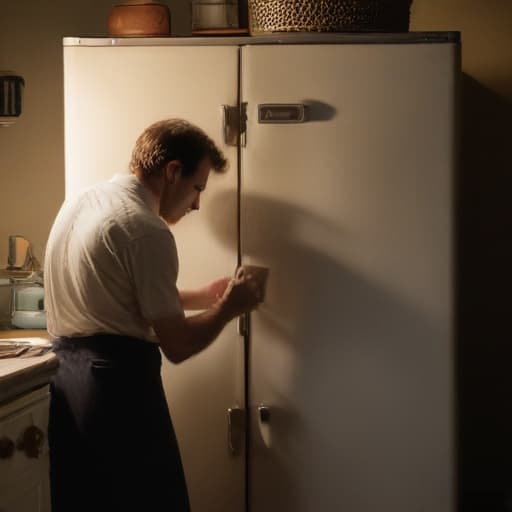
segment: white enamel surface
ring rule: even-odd
[[[180,259],[179,288],[195,288],[219,277],[233,274],[236,264],[236,154],[233,148],[224,147],[221,137],[221,104],[236,105],[238,51],[236,47],[212,47],[207,48],[159,47],[151,48],[65,47],[64,52],[65,78],[65,120],[66,196],[71,197],[84,187],[109,178],[116,172],[126,171],[136,137],[152,122],[169,117],[183,117],[204,129],[225,152],[231,163],[231,169],[224,175],[211,175],[206,192],[202,194],[200,211],[189,215],[173,228]],[[176,367],[164,361],[163,368],[164,385],[181,450],[191,499],[192,510],[210,512],[242,509],[244,496],[244,458],[230,456],[227,447],[227,409],[243,402],[243,347],[233,322],[224,331],[218,340],[203,353]],[[216,197],[227,195],[231,199],[218,208],[215,203]]]
[[[243,152],[243,261],[270,266],[267,301],[252,318],[251,383],[251,505],[254,512],[345,510],[352,512],[452,511],[454,506],[452,307],[452,173],[454,165],[454,69],[458,58],[456,45],[344,45],[246,47],[243,56],[243,100],[248,102],[248,146]],[[183,116],[199,124],[220,141],[220,105],[236,103],[237,47],[142,47],[65,47],[66,139],[66,195],[126,167],[134,139],[149,122],[169,116]],[[208,351],[179,367],[164,366],[165,386],[182,449],[194,512],[243,510],[243,459],[227,455],[225,409],[242,402],[242,345],[232,324]],[[181,257],[181,286],[193,286],[233,271],[236,263],[236,185],[234,149],[225,149],[233,165],[229,175],[212,177],[200,211],[183,220],[175,230]],[[256,125],[257,103],[310,103],[314,120],[303,125]],[[261,402],[272,410],[269,425],[258,425],[255,411]]]
[[[453,361],[452,181],[455,157],[454,120],[455,71],[458,61],[457,45],[375,45],[248,47],[243,49],[242,100],[248,103],[247,145],[242,156],[242,261],[271,267],[265,304],[253,315],[251,341],[251,511],[256,512],[293,512],[330,511],[371,512],[452,511],[454,506]],[[256,123],[258,103],[307,103],[311,120],[305,124],[265,125]],[[268,426],[258,423],[256,407],[263,403],[272,411]]]

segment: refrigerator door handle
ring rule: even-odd
[[[271,412],[270,408],[263,404],[262,404],[257,407],[258,415],[257,414],[260,437],[263,443],[267,448],[271,448],[272,444]]]
[[[270,415],[270,411],[268,407],[264,405],[259,405],[258,408],[259,418],[261,423],[269,423],[271,414]]]

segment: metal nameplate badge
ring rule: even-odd
[[[305,122],[305,106],[301,104],[260,104],[258,107],[258,122],[261,124],[280,124],[301,123]]]

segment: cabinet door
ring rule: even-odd
[[[49,483],[48,477],[41,479],[41,475],[30,473],[24,475],[22,480],[16,483],[0,497],[0,512],[50,512]]]
[[[50,512],[49,467],[49,456],[47,435],[49,402],[48,385],[10,402],[5,403],[0,406],[0,438],[4,443],[8,442],[12,443],[13,450],[10,454],[4,453],[4,458],[0,458],[0,512]]]
[[[242,53],[242,100],[247,103],[247,145],[242,152],[241,188],[243,261],[270,267],[266,301],[251,318],[250,380],[251,417],[250,466],[250,500],[252,512],[305,512],[328,511],[367,512],[453,511],[453,440],[452,181],[455,156],[455,91],[458,48],[454,44],[352,45],[315,45],[247,46]],[[299,122],[292,103],[306,105],[306,122]],[[263,404],[271,414],[258,413]],[[258,112],[258,105],[273,105]]]
[[[180,265],[178,287],[193,289],[219,277],[233,274],[237,261],[237,164],[236,149],[225,145],[222,138],[221,105],[235,105],[237,101],[238,48],[234,46],[185,47],[181,46],[135,47],[66,47],[64,53],[65,83],[65,140],[66,196],[71,196],[83,187],[111,177],[114,173],[126,170],[136,138],[150,123],[166,118],[175,117],[185,118],[203,128],[224,151],[231,164],[228,173],[221,175],[211,174],[206,192],[202,194],[200,211],[189,215],[172,228],[177,242]],[[192,508],[195,512],[236,511],[244,509],[244,453],[232,456],[227,445],[227,410],[243,403],[242,345],[233,322],[211,346],[202,353],[177,366],[164,361],[162,373],[166,392],[183,459]]]

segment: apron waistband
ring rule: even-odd
[[[127,362],[131,361],[152,363],[161,365],[161,357],[159,345],[141,339],[123,335],[99,333],[94,335],[81,337],[57,337],[52,340],[53,350],[58,356],[73,353],[80,353],[89,355],[87,356],[107,359],[117,361]]]

